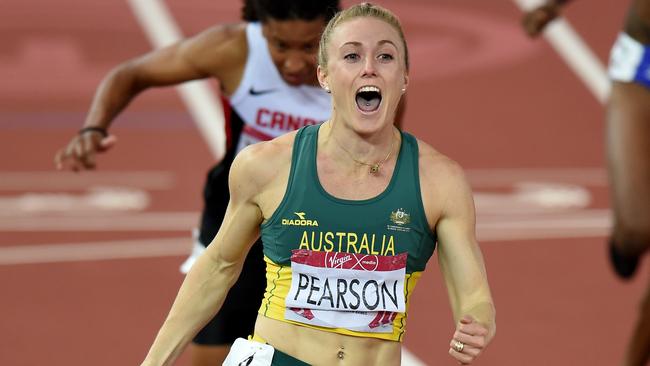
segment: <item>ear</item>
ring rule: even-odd
[[[406,74],[404,76],[404,83],[402,88],[403,92],[404,93],[408,87],[409,83],[409,76],[410,75]]]
[[[323,89],[329,91],[329,85],[327,81],[327,76],[326,71],[320,66],[322,65],[318,65],[317,68],[317,76],[319,83]]]

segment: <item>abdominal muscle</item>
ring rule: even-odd
[[[399,365],[401,357],[401,342],[364,337],[358,337],[323,331],[268,318],[262,315],[258,315],[255,327],[255,335],[263,339],[275,348],[283,352],[310,364],[317,365]]]

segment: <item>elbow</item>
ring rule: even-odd
[[[131,60],[123,63],[115,67],[107,76],[105,80],[106,83],[116,85],[123,91],[133,97],[148,87],[145,84],[138,75],[139,74],[137,65],[135,61]]]

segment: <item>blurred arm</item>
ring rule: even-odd
[[[247,47],[244,24],[224,26],[216,26],[197,35],[164,48],[127,61],[113,68],[102,81],[97,89],[83,127],[94,129],[75,135],[65,148],[58,151],[55,157],[55,163],[60,170],[67,164],[72,170],[91,169],[95,167],[95,153],[107,150],[114,142],[114,138],[107,140],[108,136],[103,135],[101,131],[107,131],[114,119],[140,92],[152,87],[175,85],[188,81],[210,77],[218,78],[225,91],[233,90],[239,82],[247,55]]]

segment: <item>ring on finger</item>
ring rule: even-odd
[[[452,346],[454,350],[460,353],[463,351],[465,345],[464,343],[457,340],[454,340],[453,344]]]

